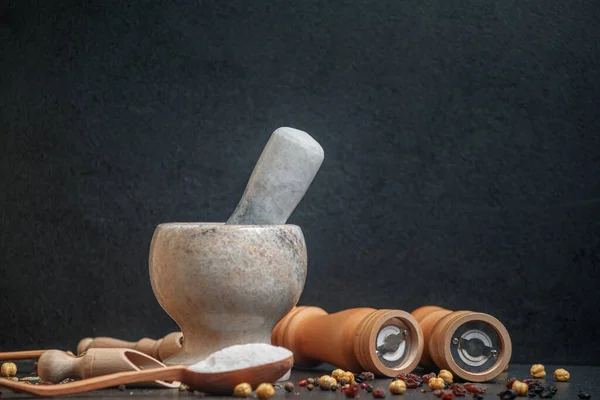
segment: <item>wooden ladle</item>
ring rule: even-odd
[[[6,388],[16,392],[26,393],[41,396],[61,396],[86,392],[99,389],[121,385],[159,380],[168,381],[179,381],[189,386],[190,388],[204,392],[216,394],[231,394],[236,385],[245,381],[255,388],[259,383],[273,382],[290,370],[294,361],[292,355],[284,359],[274,362],[237,370],[210,373],[193,371],[185,366],[178,366],[140,371],[125,372],[105,375],[64,384],[50,385],[37,385],[15,382],[5,379],[0,379],[0,387]]]

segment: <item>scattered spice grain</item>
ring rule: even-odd
[[[250,384],[245,382],[237,384],[234,389],[233,394],[236,397],[246,397],[250,396],[252,392],[252,388]]]
[[[569,380],[570,378],[570,374],[566,369],[560,368],[555,370],[553,375],[556,380],[560,382],[564,382]]]
[[[541,364],[534,364],[530,369],[530,374],[535,378],[542,378],[546,376],[545,367]]]
[[[390,383],[389,388],[390,393],[395,394],[403,394],[407,389],[406,384],[404,381],[400,380],[395,380]]]
[[[284,390],[287,392],[293,392],[295,388],[295,387],[294,383],[290,382],[286,382],[284,386]]]
[[[0,370],[1,374],[6,377],[12,377],[16,376],[17,372],[17,365],[11,362],[6,362],[1,365]]]
[[[274,396],[275,392],[275,390],[272,384],[268,383],[262,383],[257,387],[256,391],[256,395],[259,399],[264,400],[268,399]]]

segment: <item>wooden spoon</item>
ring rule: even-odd
[[[293,355],[278,361],[237,370],[209,373],[192,371],[187,366],[178,366],[140,371],[124,372],[101,376],[63,384],[51,385],[37,385],[15,382],[5,379],[0,379],[0,387],[6,388],[16,392],[26,393],[41,396],[61,396],[86,392],[99,389],[121,385],[159,380],[172,381],[180,381],[193,389],[214,394],[231,394],[236,385],[245,381],[255,388],[259,383],[273,382],[290,370],[293,364]]]
[[[27,350],[25,351],[4,352],[0,352],[0,361],[9,360],[25,360],[38,359],[42,354],[49,350]]]

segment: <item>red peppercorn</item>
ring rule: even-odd
[[[299,386],[306,386],[308,382],[307,382],[306,378],[305,380],[301,380],[299,383]]]
[[[376,398],[383,398],[385,397],[385,393],[384,390],[380,387],[373,389],[372,394],[373,397]]]
[[[430,373],[422,376],[422,380],[424,383],[428,383],[429,381],[429,379],[437,377],[435,373]]]
[[[346,397],[351,398],[355,398],[358,394],[359,390],[359,386],[356,384],[350,384],[350,386],[344,390]]]
[[[374,380],[374,374],[371,372],[365,371],[367,372],[363,372],[358,376],[361,378],[366,381],[370,381]]]
[[[406,387],[409,389],[415,389],[419,387],[421,383],[411,378],[407,377],[405,381]]]
[[[440,398],[443,400],[451,400],[455,398],[455,394],[452,391],[448,390],[444,390]]]
[[[408,374],[403,373],[399,374],[394,378],[391,380],[398,379],[405,381],[407,377],[407,375]]]
[[[363,389],[365,389],[367,385],[365,382],[364,382],[360,384],[360,388]]]
[[[419,376],[415,374],[409,374],[408,373],[407,378],[412,379],[417,382],[419,383],[419,385],[423,382],[422,378]]]
[[[487,389],[485,385],[474,383],[465,383],[464,385],[465,389],[471,393],[476,394],[485,394],[486,390]]]
[[[457,383],[453,383],[449,388],[453,393],[456,397],[462,397],[466,395],[467,393],[467,389],[462,385]]]

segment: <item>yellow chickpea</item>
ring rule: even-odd
[[[11,362],[6,362],[1,365],[0,370],[0,371],[3,376],[10,377],[14,377],[17,373],[17,365]]]
[[[355,383],[355,379],[354,374],[350,371],[346,371],[345,374],[345,378],[350,384]]]
[[[526,395],[529,389],[528,384],[525,383],[517,380],[518,381],[513,382],[512,386],[512,390],[514,390],[519,396],[523,396]]]
[[[256,391],[256,395],[259,399],[263,400],[268,399],[274,396],[275,392],[275,390],[272,384],[268,383],[262,383],[257,387]]]
[[[429,386],[431,390],[440,390],[444,389],[445,385],[445,383],[444,379],[437,377],[439,378],[430,378],[428,382],[428,386]]]
[[[553,375],[556,380],[561,382],[568,381],[570,378],[570,373],[566,370],[562,368],[555,370]]]
[[[396,380],[392,381],[389,386],[389,389],[390,393],[395,394],[402,394],[407,390],[405,382],[399,379]]]
[[[439,371],[438,378],[442,378],[445,382],[449,383],[453,383],[453,376],[451,372],[447,370],[443,369]]]
[[[542,378],[546,376],[545,367],[541,364],[534,364],[530,369],[530,374],[535,378]]]
[[[329,382],[331,385],[336,384],[337,384],[337,380],[331,376],[327,375],[324,375],[319,378],[319,385],[321,385],[325,382]]]
[[[324,375],[319,378],[319,386],[322,390],[327,391],[325,390],[330,390],[333,385],[337,384],[337,381],[332,377],[328,375]]]
[[[236,397],[247,397],[251,395],[252,389],[250,384],[246,383],[241,383],[235,386],[233,394]]]
[[[337,369],[333,371],[331,375],[337,381],[341,381],[341,379],[345,377],[345,371],[341,369]]]

